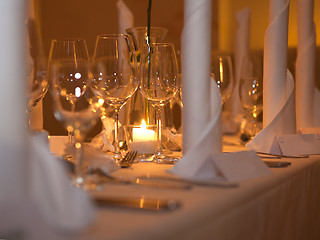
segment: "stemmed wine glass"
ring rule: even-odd
[[[263,84],[262,75],[263,77],[262,68],[263,70],[262,59],[259,57],[254,55],[250,55],[243,58],[239,87],[239,91],[240,101],[244,109],[249,113],[252,120],[252,128],[251,139],[256,135],[257,121],[257,116],[262,112],[263,106]]]
[[[49,58],[48,70],[50,73],[51,67],[51,66],[57,62],[61,62],[63,60],[70,59],[74,59],[75,63],[80,60],[81,61],[88,61],[88,53],[86,43],[84,39],[75,39],[70,38],[66,39],[53,39],[51,43],[51,46]],[[73,92],[68,92],[67,95],[67,100],[70,102],[71,106],[75,107],[74,102],[76,98],[75,93]],[[69,142],[72,142],[72,132],[68,131]],[[51,75],[49,72],[49,79]]]
[[[161,145],[161,113],[164,105],[168,103],[174,96],[178,90],[179,84],[177,61],[173,44],[169,43],[151,43],[144,46],[142,54],[141,76],[140,90],[143,96],[156,108],[157,126],[157,135],[158,147],[153,159],[157,163],[170,163],[175,160],[164,154]]]
[[[232,93],[234,86],[233,72],[232,65],[231,57],[227,55],[217,55],[213,57],[211,65],[211,75],[212,77],[216,82],[220,90],[220,92],[222,99],[223,104],[229,99]]]
[[[50,90],[53,100],[53,104],[54,114],[57,120],[61,122],[68,131],[72,133],[75,139],[74,149],[75,151],[73,158],[75,166],[75,177],[72,182],[77,186],[85,187],[86,165],[83,159],[83,143],[87,133],[96,123],[99,118],[100,113],[99,110],[101,105],[98,99],[93,94],[89,86],[92,75],[90,71],[88,60],[84,59],[69,57],[52,62],[50,69]]]
[[[91,84],[96,95],[105,101],[113,108],[114,113],[115,129],[114,134],[115,150],[113,156],[117,163],[122,160],[122,155],[120,151],[118,135],[118,130],[119,120],[118,115],[121,108],[134,93],[137,88],[139,83],[136,72],[136,66],[134,62],[134,46],[132,38],[130,35],[122,34],[108,34],[106,35],[101,35],[97,36],[95,49],[93,59],[93,71],[94,77]]]
[[[28,117],[28,125],[30,128],[30,114],[35,106],[40,102],[48,91],[47,70],[47,64],[45,56],[40,39],[38,30],[35,25],[34,20],[28,19],[27,23],[28,37],[28,47],[27,60],[28,66],[27,77],[28,81],[27,86],[27,108],[26,112]]]

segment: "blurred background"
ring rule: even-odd
[[[118,14],[116,5],[117,0],[48,0],[35,0],[36,17],[40,28],[42,40],[45,52],[48,56],[52,39],[71,37],[84,38],[87,42],[89,53],[92,56],[95,43],[96,35],[103,33],[118,33]],[[263,51],[263,45],[264,33],[268,25],[269,4],[269,0],[212,0],[212,50],[216,52],[226,52],[232,55],[234,48],[234,36],[236,29],[236,23],[235,16],[238,11],[246,7],[251,8],[251,22],[250,49],[254,51]],[[184,5],[184,0],[153,0],[151,19],[151,25],[168,28],[168,34],[165,40],[173,43],[177,51],[180,50],[180,39],[183,27]],[[296,24],[297,20],[296,7],[296,0],[290,0],[289,32],[288,43],[289,48],[288,57],[288,66],[290,70],[294,72],[294,66],[296,54],[295,49],[297,45],[297,31]],[[148,0],[123,0],[132,12],[135,18],[134,26],[146,26],[147,22],[147,12]],[[57,123],[52,114],[50,103],[49,95],[48,93],[43,102],[44,120],[44,129],[48,130],[51,135],[65,134],[65,130]],[[320,43],[320,0],[314,0],[315,4],[314,9],[315,22],[319,23],[317,27],[317,47]],[[93,131],[95,132],[99,131],[99,126]],[[320,62],[318,57],[316,65]],[[317,81],[318,89],[320,84]],[[317,72],[316,76],[320,76]]]

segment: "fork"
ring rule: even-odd
[[[137,151],[128,151],[121,161],[120,160],[119,164],[121,168],[126,168],[130,167],[133,163],[137,154]]]

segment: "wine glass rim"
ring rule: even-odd
[[[96,37],[99,39],[100,38],[108,38],[112,39],[122,37],[126,37],[130,38],[132,37],[128,34],[117,33],[113,33],[111,34],[100,34]]]
[[[167,46],[174,47],[173,43],[167,42],[158,42],[154,43],[150,43],[143,45],[146,46]]]
[[[128,28],[127,27],[126,32],[131,31],[131,32],[135,30],[139,30],[143,31],[148,29],[148,27],[146,26],[141,26],[139,27],[134,27]],[[167,32],[168,30],[167,28],[163,27],[152,26],[151,28],[150,26],[150,30],[163,30]]]
[[[57,39],[52,39],[52,42],[85,42],[85,39],[83,38],[55,38]]]

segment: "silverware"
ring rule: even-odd
[[[192,179],[180,178],[165,176],[156,175],[152,175],[146,174],[148,175],[139,176],[139,179],[152,180],[156,180],[166,182],[172,182],[189,184],[194,185],[208,186],[217,187],[236,187],[240,185],[236,182],[230,182],[222,180],[200,180]]]
[[[264,158],[272,158],[276,159],[285,158],[307,158],[310,156],[308,155],[289,155],[275,154],[269,153],[259,152],[255,152],[257,153],[259,157]]]
[[[163,188],[175,190],[190,190],[192,187],[192,185],[186,183],[178,182],[166,182],[155,179],[147,179],[136,177],[118,177],[112,176],[106,173],[100,169],[98,168],[94,168],[96,169],[90,169],[88,173],[91,174],[96,174],[107,179],[109,181],[111,181],[115,183],[132,184],[142,185],[145,186],[157,188]]]
[[[137,151],[128,151],[121,161],[120,160],[119,164],[121,168],[126,168],[130,167],[133,163],[137,154]]]
[[[138,209],[142,210],[157,211],[171,211],[176,209],[180,207],[181,205],[179,201],[173,200],[167,200],[155,199],[140,197],[135,198],[113,197],[98,196],[94,197],[94,201],[97,205],[105,207],[120,207]]]

